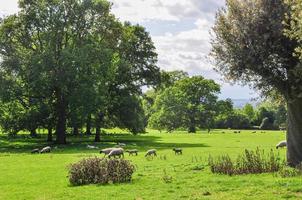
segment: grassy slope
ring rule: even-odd
[[[25,139],[15,139],[8,142],[4,136],[0,136],[0,199],[38,199],[74,199],[88,200],[99,199],[205,199],[261,199],[302,198],[302,178],[292,178],[284,179],[271,174],[238,176],[232,177],[221,175],[212,175],[207,166],[202,171],[195,171],[191,168],[200,165],[205,165],[209,154],[216,155],[227,153],[234,157],[246,148],[252,150],[258,147],[267,151],[274,147],[276,143],[284,138],[284,133],[278,132],[270,132],[253,134],[249,131],[243,131],[239,134],[234,134],[232,130],[225,134],[217,134],[222,131],[211,134],[200,134],[190,135],[178,132],[174,134],[160,134],[152,131],[148,134],[139,136],[133,136],[125,134],[118,134],[105,137],[100,147],[112,146],[114,141],[119,141],[127,143],[129,148],[136,148],[142,151],[152,148],[158,149],[158,157],[150,161],[145,159],[142,152],[136,157],[124,156],[129,159],[138,167],[130,184],[112,185],[93,185],[77,187],[71,187],[68,182],[66,165],[84,157],[98,155],[98,150],[89,150],[85,148],[91,138],[86,138],[87,143],[79,144],[77,138],[72,139],[73,143],[66,147],[60,147],[50,154],[36,155],[29,154],[30,149],[37,146],[36,141]],[[175,146],[184,148],[184,156],[175,156],[170,149]],[[173,177],[172,183],[165,183],[162,179],[165,169],[168,175]],[[281,155],[285,156],[285,149],[279,151]],[[203,194],[209,192],[208,196]]]

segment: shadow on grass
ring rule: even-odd
[[[59,154],[88,153],[98,153],[100,149],[111,147],[115,146],[118,142],[125,143],[126,145],[125,149],[137,149],[140,151],[145,151],[149,149],[155,148],[159,150],[172,149],[173,147],[188,148],[208,147],[210,146],[200,143],[172,143],[162,142],[160,136],[121,134],[107,134],[101,136],[102,143],[94,143],[94,135],[89,136],[85,135],[74,136],[68,135],[68,145],[57,145],[53,143],[46,143],[46,135],[41,135],[37,138],[32,138],[21,135],[15,136],[14,138],[10,138],[6,135],[0,135],[0,153],[30,153],[32,149],[38,148],[42,148],[46,146],[51,146],[53,149],[52,153]],[[98,147],[98,149],[88,149],[87,146],[88,144]]]

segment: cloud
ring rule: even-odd
[[[15,13],[18,11],[18,5],[17,0],[0,0],[0,17],[4,15],[7,15]]]

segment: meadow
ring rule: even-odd
[[[302,177],[284,178],[275,173],[233,176],[212,174],[207,163],[209,155],[216,156],[224,154],[228,154],[233,158],[242,153],[245,149],[254,150],[258,147],[268,152],[272,149],[280,154],[281,158],[285,158],[286,149],[275,150],[276,143],[285,138],[285,133],[281,131],[270,131],[253,133],[249,130],[243,131],[239,134],[235,134],[232,130],[214,130],[210,135],[202,131],[195,134],[189,134],[184,132],[162,133],[150,129],[147,134],[137,135],[136,136],[121,132],[102,135],[102,143],[94,144],[92,136],[68,137],[70,143],[66,146],[58,146],[49,154],[30,154],[31,149],[46,145],[44,136],[37,139],[32,139],[22,134],[14,138],[9,138],[5,135],[0,135],[0,199],[7,200],[21,199],[46,200],[53,199],[57,200],[70,199],[76,200],[113,199],[148,199],[158,200],[163,199],[264,199],[302,199]],[[87,149],[87,144],[95,145],[101,148],[113,146],[117,142],[127,143],[126,149],[136,148],[140,151],[138,156],[130,156],[126,153],[124,158],[130,160],[136,167],[132,182],[123,184],[71,186],[68,180],[68,165],[88,156],[101,156],[98,150]],[[153,159],[146,159],[144,155],[145,151],[152,148],[158,149],[158,156]],[[183,149],[183,155],[174,155],[172,147],[179,147]]]

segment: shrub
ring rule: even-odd
[[[110,160],[107,159],[94,157],[95,158],[91,158],[83,159],[76,163],[69,165],[69,180],[72,185],[98,184],[105,184],[110,182],[117,183],[127,182],[131,181],[131,178],[134,171],[134,167],[129,161],[125,160],[116,159]]]
[[[269,154],[265,155],[264,151],[260,151],[257,147],[257,151],[252,151],[246,150],[243,154],[238,156],[236,161],[232,161],[230,157],[227,155],[220,156],[216,159],[210,156],[209,159],[209,165],[211,169],[212,173],[227,174],[227,175],[250,174],[256,174],[272,172],[276,172],[280,170],[284,165],[284,161],[281,161],[279,154],[275,155],[272,149]]]

